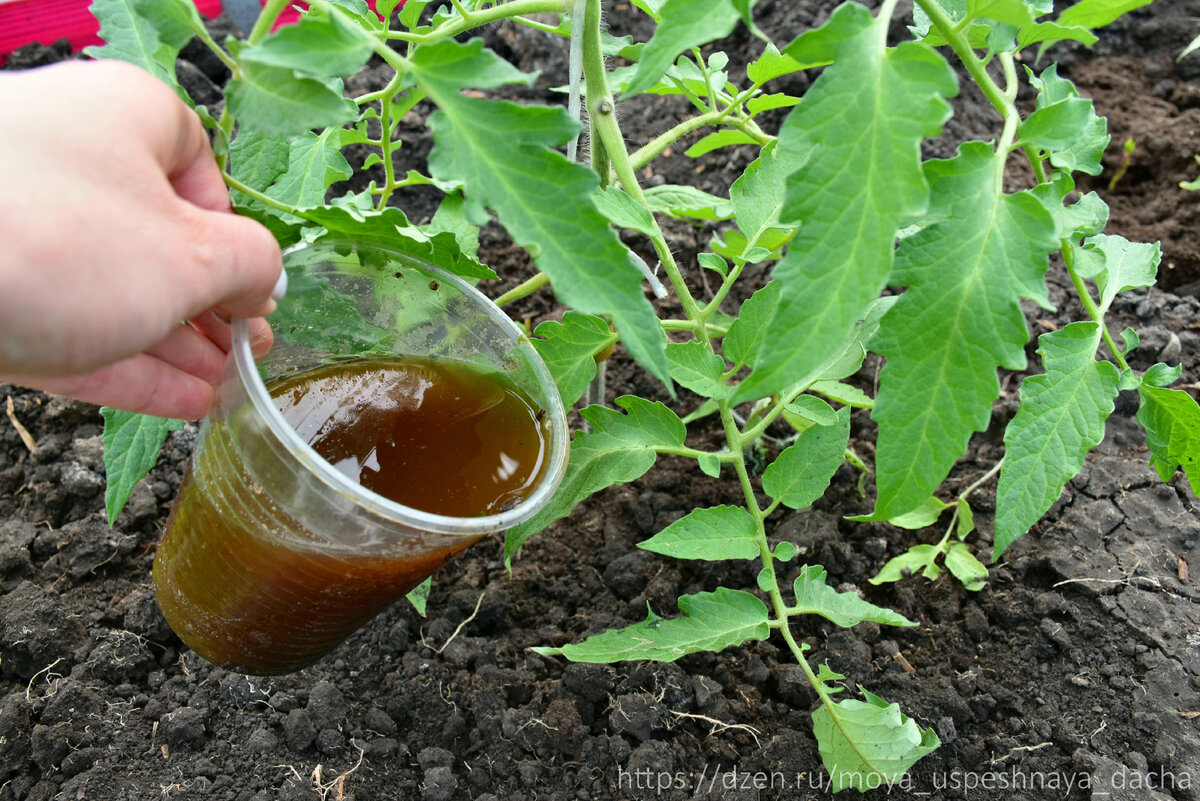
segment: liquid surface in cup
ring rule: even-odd
[[[269,390],[285,419],[322,458],[363,487],[398,503],[426,512],[455,517],[474,517],[500,513],[517,505],[535,488],[545,467],[548,434],[541,410],[525,394],[499,376],[483,373],[459,362],[421,358],[391,358],[340,362],[315,368],[269,384]]]

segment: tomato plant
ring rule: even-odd
[[[704,474],[736,476],[740,497],[686,514],[640,547],[684,560],[751,560],[760,566],[757,585],[681,596],[679,617],[661,617],[540,652],[578,661],[664,660],[777,635],[794,655],[820,700],[812,722],[833,790],[891,782],[938,745],[937,736],[876,695],[837,701],[842,677],[823,664],[815,671],[790,626],[794,617],[816,613],[838,625],[915,623],[829,585],[820,565],[793,566],[795,547],[768,545],[768,517],[779,508],[803,509],[819,498],[845,458],[866,467],[848,448],[851,415],[868,411],[877,428],[874,513],[860,518],[922,529],[952,511],[941,542],[916,546],[884,567],[874,582],[948,570],[972,590],[984,585],[988,571],[964,541],[976,528],[969,498],[998,473],[993,551],[996,557],[1043,516],[1101,438],[1119,390],[1137,390],[1153,466],[1165,481],[1180,469],[1200,487],[1200,408],[1189,394],[1168,388],[1180,371],[1161,363],[1139,374],[1125,360],[1138,341],[1132,329],[1114,337],[1104,318],[1119,292],[1154,284],[1160,248],[1104,233],[1108,210],[1098,196],[1075,191],[1074,173],[1097,175],[1108,139],[1105,121],[1055,66],[1033,58],[1056,41],[1096,42],[1094,31],[1141,2],[1083,0],[1056,14],[1040,0],[1000,3],[917,0],[908,38],[888,44],[897,0],[872,8],[846,1],[822,26],[773,43],[754,26],[754,0],[632,0],[656,27],[645,43],[607,33],[599,0],[409,1],[317,0],[297,25],[268,33],[287,0],[270,0],[248,36],[215,43],[186,1],[96,0],[106,45],[92,55],[129,59],[176,87],[174,55],[198,35],[232,71],[220,115],[201,109],[238,210],[267,224],[283,244],[347,235],[411,250],[478,280],[496,277],[476,254],[478,226],[495,219],[531,257],[536,274],[497,300],[502,304],[550,286],[567,313],[533,332],[568,406],[580,400],[614,341],[669,389],[678,384],[706,400],[686,419],[665,404],[630,395],[583,408],[564,487],[543,514],[507,534],[506,557],[595,492],[645,475],[662,453],[692,458]],[[1050,306],[1045,277],[1053,256],[1060,260],[1083,311],[1082,318],[1038,338],[1042,372],[1023,381],[1020,409],[1006,429],[1004,460],[950,501],[936,495],[975,432],[986,429],[1001,389],[997,370],[1025,370],[1029,333],[1021,301]],[[514,103],[497,97],[500,87],[536,81],[466,34],[503,19],[561,36],[573,76],[564,107]],[[752,148],[756,158],[720,197],[686,186],[641,187],[638,173],[686,135],[708,131],[687,153],[697,159],[719,148]],[[993,138],[963,143],[953,157],[922,159],[921,143],[941,134],[962,80],[972,82],[996,110]],[[642,93],[685,96],[696,113],[631,153],[620,130],[621,100]],[[146,447],[111,447],[112,509],[118,509],[169,424],[110,415],[111,435]],[[721,231],[696,259],[717,287],[702,296],[689,287],[659,221],[666,217],[717,221]],[[395,169],[399,123],[420,106],[433,138],[427,174]],[[735,75],[725,54],[703,49],[741,24],[759,37],[759,56]],[[432,222],[415,226],[403,212],[406,189],[433,186],[445,196]],[[350,97],[341,82],[374,58],[388,65],[391,77],[381,89]],[[747,457],[778,420],[796,433],[757,476]],[[711,452],[687,445],[687,424],[707,414],[718,417],[726,443]],[[886,359],[874,398],[850,382],[869,350]],[[330,185],[378,163],[384,179],[326,202]],[[770,263],[771,281],[737,305],[735,289],[748,266]],[[621,241],[617,228],[644,236],[660,263],[653,270]],[[816,76],[802,99],[778,90],[779,79],[805,70]],[[677,296],[682,316],[660,316],[645,290]],[[1033,180],[1015,188],[1005,169],[1019,159]],[[791,109],[775,131],[761,122],[772,109]],[[371,153],[356,166],[342,152],[352,144]],[[1017,93],[1027,85],[1037,97],[1033,108],[1021,109]],[[586,135],[590,164],[575,160],[578,136]]]

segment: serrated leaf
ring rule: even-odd
[[[595,378],[597,370],[596,355],[617,340],[617,336],[603,319],[570,309],[563,315],[562,322],[546,321],[538,325],[534,332],[533,344],[551,372],[566,408],[572,408],[586,390],[589,383]]]
[[[643,622],[621,629],[612,630],[590,637],[579,644],[569,644],[557,649],[534,649],[543,654],[560,654],[573,662],[607,663],[634,660],[674,661],[688,654],[703,651],[717,652],[749,641],[766,639],[770,632],[767,607],[760,599],[750,593],[721,587],[714,591],[681,596],[677,602],[685,617],[662,619],[652,614]]]
[[[916,761],[935,750],[941,743],[931,727],[923,730],[914,721],[903,714],[897,704],[889,704],[863,689],[866,702],[850,699],[823,705],[812,713],[814,731],[823,763],[830,779],[829,791],[835,793],[851,788],[863,791],[873,789],[883,784],[894,785]]]
[[[411,225],[404,214],[398,208],[388,207],[381,210],[359,208],[351,205],[302,209],[307,219],[324,225],[328,233],[317,236],[313,241],[319,241],[327,237],[349,239],[360,242],[372,242],[426,259],[449,271],[468,279],[497,279],[496,273],[462,250],[454,234],[447,232],[430,234]]]
[[[160,450],[169,432],[183,429],[183,421],[140,414],[104,407],[100,410],[105,423],[102,435],[106,479],[105,500],[108,524],[113,526],[136,486],[156,464]]]
[[[290,141],[287,137],[270,136],[244,130],[230,144],[228,155],[228,169],[233,176],[251,188],[264,193],[287,170],[289,165]],[[254,202],[237,191],[233,193],[235,205],[247,205]]]
[[[725,369],[725,361],[705,344],[698,341],[692,341],[683,343],[669,343],[666,350],[671,377],[679,384],[705,397],[719,400],[728,396],[732,391],[732,387],[726,385],[722,375]]]
[[[1063,11],[1058,18],[1058,23],[1067,26],[1078,26],[1093,30],[1107,26],[1126,13],[1150,4],[1153,0],[1081,0]]]
[[[794,609],[803,614],[817,614],[844,628],[848,628],[865,621],[870,621],[885,625],[909,627],[918,625],[899,614],[867,602],[852,592],[839,592],[827,583],[827,573],[824,567],[804,565],[794,583],[795,603]]]
[[[965,544],[961,542],[949,544],[946,550],[944,560],[946,568],[963,585],[966,590],[974,592],[983,588],[988,578],[988,570],[973,554]]]
[[[642,288],[642,273],[592,200],[599,178],[592,170],[570,161],[553,149],[571,138],[580,126],[560,108],[529,106],[465,96],[460,91],[468,87],[489,87],[530,79],[484,48],[481,39],[464,44],[450,41],[420,47],[412,56],[413,73],[419,85],[439,107],[429,121],[436,142],[428,160],[433,177],[462,182],[470,216],[477,218],[485,206],[494,210],[517,244],[529,249],[539,269],[550,277],[556,294],[565,305],[588,313],[610,315],[630,355],[669,387],[664,334]]]
[[[266,191],[269,196],[293,208],[324,206],[327,189],[335,182],[348,179],[353,173],[353,169],[341,152],[341,130],[335,127],[326,129],[319,134],[308,132],[290,139],[287,164],[287,168]]]
[[[733,208],[730,201],[694,187],[683,185],[664,184],[646,189],[644,193],[648,207],[652,211],[660,212],[677,219],[689,218],[712,221],[729,219],[733,214]]]
[[[1099,306],[1102,314],[1106,311],[1119,293],[1130,289],[1150,287],[1155,284],[1162,250],[1158,243],[1132,243],[1120,236],[1098,234],[1085,240],[1085,248],[1097,250],[1104,255],[1104,269],[1094,277],[1100,293]]]
[[[173,46],[164,42],[154,24],[143,14],[134,0],[94,0],[88,10],[98,21],[100,26],[98,34],[104,45],[87,47],[84,51],[87,55],[97,59],[115,59],[138,65],[183,95],[175,74],[175,60],[182,45]]]
[[[1074,84],[1057,74],[1057,65],[1052,65],[1038,75],[1027,69],[1031,83],[1039,92],[1035,111],[1021,124],[1020,133],[1023,140],[1049,151],[1051,164],[1067,171],[1079,171],[1098,176],[1102,170],[1101,159],[1110,139],[1105,119],[1096,115],[1091,100],[1080,97]]]
[[[642,51],[636,72],[623,94],[628,97],[641,93],[654,86],[672,65],[679,53],[729,35],[741,16],[731,0],[667,0],[658,10],[659,23],[652,37]]]
[[[639,548],[674,558],[708,560],[743,559],[754,560],[759,559],[758,528],[754,519],[743,506],[723,506],[695,509],[650,538],[638,544]]]
[[[940,574],[940,569],[936,564],[936,559],[942,552],[941,548],[928,544],[918,544],[910,548],[904,553],[889,560],[875,577],[871,578],[869,582],[874,585],[898,581],[904,578],[906,571],[913,574],[919,571],[929,580],[935,580]]]
[[[1096,361],[1095,354],[1101,340],[1101,330],[1095,322],[1076,322],[1038,339],[1046,374],[1026,378],[1022,386],[1020,408],[1005,432],[1005,459],[998,482],[994,558],[998,559],[1007,547],[1036,523],[1060,495],[1064,485],[1082,469],[1086,454],[1103,439],[1106,420],[1113,410],[1119,382],[1118,370],[1108,361]]]
[[[850,412],[844,407],[837,412],[838,425],[823,426],[815,425],[800,433],[795,443],[784,450],[765,470],[762,477],[762,490],[783,505],[795,509],[806,508],[824,493],[832,476],[844,460],[844,455],[849,436]]]
[[[779,51],[773,43],[767,42],[762,55],[756,60],[747,65],[747,76],[754,84],[762,84],[776,78],[802,70],[804,66],[794,58]]]
[[[872,348],[887,358],[872,416],[879,424],[876,466],[879,495],[875,512],[889,518],[914,509],[930,497],[965,450],[972,432],[986,430],[994,400],[1000,395],[997,367],[1019,370],[1026,366],[1024,346],[1029,336],[1019,299],[1029,298],[1048,306],[1044,277],[1050,253],[1059,246],[1055,224],[1042,204],[1028,193],[1003,194],[1000,183],[1003,159],[982,143],[966,143],[954,160],[926,162],[926,170],[933,190],[931,212],[939,221],[900,242],[892,282],[909,287],[883,319]]]
[[[405,596],[411,604],[421,617],[426,617],[426,612],[428,597],[430,593],[432,581],[432,576],[428,577]]]
[[[786,51],[802,63],[813,49],[833,48],[837,61],[823,72],[781,128],[779,147],[807,155],[806,164],[788,178],[786,202],[780,219],[804,222],[772,276],[784,286],[772,325],[773,335],[762,350],[739,398],[764,396],[809,378],[833,350],[846,342],[854,326],[885,285],[891,269],[895,239],[902,222],[925,211],[929,190],[921,170],[919,145],[923,138],[937,135],[951,111],[945,99],[958,91],[954,72],[934,49],[911,41],[886,49],[883,35],[889,20],[875,20],[865,7],[849,2],[839,7],[825,27],[800,36]]]
[[[230,80],[226,87],[227,106],[243,129],[271,135],[293,135],[307,133],[311,129],[335,127],[356,119],[359,113],[357,105],[321,81],[297,76],[293,70],[247,62],[241,65],[241,77]]]
[[[631,197],[619,187],[611,186],[599,190],[595,197],[597,209],[615,226],[637,231],[652,237],[658,231],[658,227],[650,211]]]
[[[289,69],[319,79],[324,79],[353,75],[365,64],[373,51],[371,34],[338,13],[325,13],[317,8],[302,16],[296,24],[285,26],[257,43],[242,50],[239,54],[239,61]]]
[[[722,349],[725,356],[734,366],[740,367],[752,362],[759,348],[768,335],[770,319],[778,302],[780,287],[776,282],[769,282],[743,302],[734,321],[722,341]]]
[[[1138,388],[1142,403],[1136,417],[1147,434],[1147,444],[1151,452],[1151,463],[1162,480],[1169,481],[1175,474],[1178,468],[1182,467],[1193,492],[1200,490],[1200,407],[1192,396],[1181,390],[1171,390],[1144,385]]]
[[[509,559],[525,541],[557,520],[567,516],[584,499],[605,488],[637,479],[651,468],[656,460],[656,448],[676,449],[683,446],[687,429],[677,415],[661,403],[648,401],[634,396],[621,396],[614,403],[628,414],[602,406],[590,406],[579,413],[592,427],[592,433],[577,433],[571,445],[570,458],[562,485],[548,505],[527,522],[508,530],[505,543],[505,559]]]

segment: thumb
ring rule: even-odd
[[[273,235],[260,223],[233,213],[217,211],[198,211],[202,224],[201,246],[196,252],[205,254],[206,262],[199,271],[201,284],[191,299],[185,317],[190,319],[209,309],[223,316],[236,316],[250,318],[265,317],[275,310],[276,302],[272,295],[282,296],[282,289],[287,284],[283,274],[281,250]]]

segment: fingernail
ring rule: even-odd
[[[287,273],[284,269],[280,274],[278,279],[271,293],[271,298],[277,301],[282,299],[286,293],[288,285]]]

